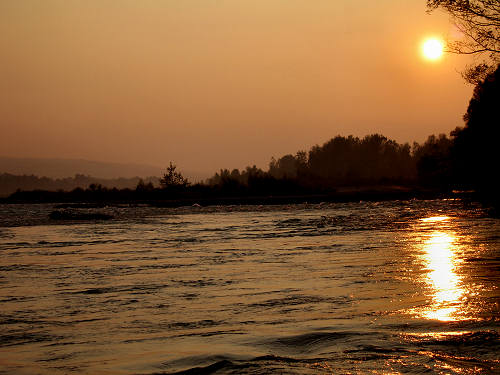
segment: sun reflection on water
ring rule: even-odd
[[[451,218],[444,216],[436,216],[421,219],[421,222],[427,226],[431,231],[425,234],[426,237],[421,246],[420,256],[426,272],[422,277],[431,292],[432,301],[430,305],[420,311],[419,315],[425,318],[446,321],[460,320],[466,291],[464,288],[462,277],[458,271],[462,262],[458,254],[459,249],[457,235],[445,225]]]
[[[434,222],[440,222],[447,221],[451,218],[447,216],[432,216],[434,217],[430,217],[421,219],[421,221],[425,223]]]

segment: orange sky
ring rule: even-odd
[[[0,156],[73,158],[166,165],[171,159],[182,169],[211,172],[221,168],[242,168],[251,163],[266,168],[270,159],[323,143],[337,134],[362,136],[377,132],[401,142],[423,141],[430,134],[447,133],[460,124],[472,91],[458,73],[468,61],[462,56],[446,56],[439,62],[427,62],[421,58],[419,48],[422,39],[429,35],[448,36],[453,29],[446,15],[441,13],[426,14],[425,0],[94,0],[1,0],[0,5]]]

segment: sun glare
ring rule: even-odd
[[[442,57],[443,51],[443,47],[444,49],[443,43],[440,39],[436,38],[429,38],[424,41],[422,45],[422,52],[424,57],[428,60],[434,61],[439,59]]]

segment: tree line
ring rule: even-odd
[[[271,159],[267,171],[253,165],[241,170],[222,169],[203,183],[191,184],[177,169],[173,162],[168,166],[166,172],[160,179],[136,180],[135,189],[129,186],[121,189],[109,187],[99,182],[92,182],[85,188],[74,188],[64,197],[69,200],[115,199],[124,200],[143,199],[147,200],[192,199],[212,197],[229,197],[328,194],[341,189],[385,187],[422,188],[445,192],[453,190],[475,190],[493,197],[500,190],[496,178],[500,161],[497,142],[500,138],[499,116],[500,104],[500,65],[477,84],[464,117],[465,125],[452,131],[449,136],[442,134],[438,136],[432,135],[422,144],[401,144],[380,134],[372,134],[362,138],[351,136],[336,136],[322,145],[317,145],[308,150]],[[32,182],[39,191],[34,193],[19,191],[13,194],[11,198],[34,200],[55,199],[62,195],[44,194],[39,189],[50,190],[51,179],[23,176],[21,180],[26,179]],[[89,178],[77,174],[73,179],[56,180],[69,185],[90,182]],[[0,186],[4,180],[17,179],[5,174],[0,176]]]
[[[476,85],[464,118],[465,125],[452,131],[449,136],[442,134],[438,136],[432,135],[422,144],[400,144],[379,134],[370,135],[363,138],[337,136],[320,146],[316,145],[307,152],[301,151],[271,160],[268,171],[264,171],[255,167],[247,167],[244,171],[223,169],[208,180],[208,185],[235,189],[236,186],[251,187],[265,181],[272,186],[276,184],[275,180],[286,181],[292,186],[317,190],[332,189],[344,186],[400,185],[407,186],[418,186],[448,191],[455,189],[462,190],[473,190],[492,195],[500,191],[497,181],[498,170],[500,163],[498,144],[500,137],[500,64]]]
[[[316,145],[307,152],[301,150],[294,155],[289,154],[277,159],[272,158],[267,171],[263,171],[254,167],[247,167],[243,172],[222,170],[209,180],[210,185],[215,185],[234,181],[246,185],[259,178],[294,181],[298,184],[305,187],[323,189],[352,185],[367,185],[385,183],[405,183],[414,182],[416,176],[415,171],[415,163],[412,157],[411,148],[407,143],[402,145],[379,134],[372,134],[361,139],[353,136],[344,137],[339,135],[320,146]]]

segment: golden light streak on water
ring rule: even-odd
[[[447,216],[432,216],[434,217],[430,217],[421,219],[421,222],[427,223],[438,222],[447,221],[451,218]]]
[[[416,332],[401,334],[409,340],[414,339],[429,339],[427,340],[434,339],[441,340],[453,337],[461,336],[472,333],[472,331],[468,331],[464,330],[465,331],[454,331],[432,332]]]
[[[457,253],[458,249],[457,237],[455,233],[442,226],[443,222],[447,222],[451,219],[446,216],[435,216],[421,219],[421,222],[430,225],[435,224],[435,230],[430,233],[422,245],[422,249],[420,256],[426,272],[423,277],[431,292],[432,303],[419,314],[424,318],[444,321],[462,320],[461,316],[463,305],[463,301],[466,291],[463,286],[463,281],[458,271],[460,266],[461,260]]]

